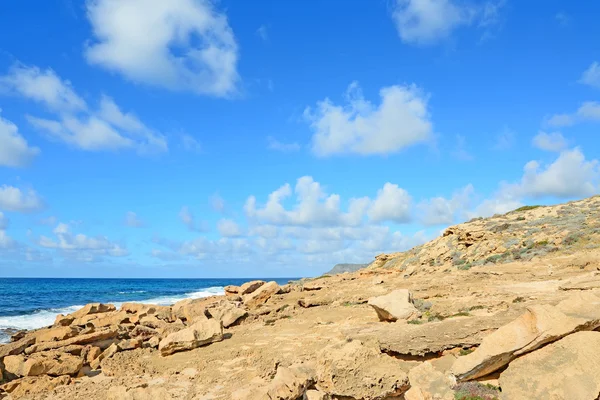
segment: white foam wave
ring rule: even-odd
[[[119,294],[133,294],[146,293],[146,291],[142,290],[138,291],[121,291],[117,293]]]
[[[69,314],[84,306],[82,305],[75,305],[67,307],[43,310],[30,314],[15,316],[0,316],[0,344],[4,341],[8,340],[8,336],[2,334],[1,330],[8,329],[23,329],[30,330],[52,325],[55,319],[58,314]],[[167,305],[172,305],[178,301],[190,298],[194,299],[224,294],[224,287],[212,287],[176,296],[166,296],[133,302],[146,304]],[[123,302],[109,302],[119,308]]]

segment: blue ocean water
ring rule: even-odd
[[[187,298],[199,298],[224,293],[224,286],[241,284],[252,279],[60,279],[38,278],[0,278],[0,343],[7,341],[9,337],[8,332],[12,329],[33,329],[52,325],[57,314],[64,314],[72,312],[86,304],[94,302],[111,303],[118,307],[125,302],[138,302],[163,305],[168,305]],[[273,279],[281,284],[287,283],[291,278]]]

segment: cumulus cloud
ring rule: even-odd
[[[202,221],[197,223],[195,216],[191,210],[188,206],[183,206],[179,213],[179,218],[184,225],[191,231],[195,231],[202,232],[207,230],[206,223]]]
[[[600,171],[597,160],[588,161],[578,147],[574,149],[563,151],[553,163],[545,167],[536,161],[530,161],[525,165],[523,178],[517,189],[525,195],[534,197],[553,196],[564,198],[568,198],[578,196],[589,196],[598,192],[598,180],[600,177]]]
[[[130,255],[128,250],[120,244],[110,241],[106,236],[100,236],[92,237],[82,234],[73,234],[69,225],[64,223],[59,223],[53,231],[55,237],[39,236],[38,245],[45,248],[59,250],[63,256],[76,259],[80,261],[96,261],[105,256],[116,257],[122,257]]]
[[[401,39],[406,43],[420,45],[430,45],[445,39],[452,35],[453,31],[462,26],[475,25],[480,28],[484,29],[484,37],[490,35],[489,29],[498,23],[500,11],[505,1],[489,1],[481,3],[469,2],[460,2],[452,0],[395,0],[392,16]]]
[[[34,66],[17,65],[11,69],[7,75],[0,78],[0,84],[10,92],[40,103],[55,113],[56,117],[51,119],[27,116],[28,121],[35,127],[45,133],[52,139],[61,141],[79,149],[91,151],[133,149],[141,153],[165,152],[168,147],[165,137],[147,127],[132,113],[123,112],[113,99],[107,96],[102,96],[96,109],[92,110],[87,104],[74,90],[70,82],[63,80],[51,69],[43,70]],[[39,93],[35,90],[37,84],[43,88]]]
[[[448,225],[452,224],[458,219],[463,219],[464,214],[469,207],[471,202],[471,198],[474,193],[474,187],[470,184],[457,191],[448,199],[444,197],[436,197],[420,202],[417,207],[419,218],[419,222],[427,226],[442,225]]]
[[[43,201],[33,189],[26,190],[22,190],[16,187],[6,185],[2,185],[0,188],[0,209],[7,211],[20,212],[24,213],[37,211],[43,208]]]
[[[276,139],[272,137],[268,137],[268,149],[286,153],[299,151],[302,147],[296,142],[291,143],[287,143],[281,142]]]
[[[88,18],[92,26],[94,39],[84,52],[88,62],[119,73],[132,81],[174,90],[182,90],[217,96],[226,96],[234,93],[239,79],[237,71],[238,49],[234,34],[228,23],[226,15],[215,9],[214,2],[207,0],[87,0],[86,5]]]
[[[8,120],[4,119],[0,115],[0,166],[15,167],[23,167],[29,165],[33,158],[39,154],[40,152],[39,148],[30,146],[22,135],[19,134],[17,126]]]
[[[17,243],[2,229],[0,229],[0,249],[4,250],[9,249],[13,249],[16,247]]]
[[[568,114],[557,114],[547,117],[544,122],[547,126],[554,127],[562,127],[571,126],[579,123],[588,122],[596,122],[600,121],[600,102],[588,101],[581,104],[581,105],[574,113]]]
[[[376,197],[373,201],[368,210],[369,219],[375,222],[387,221],[391,221],[399,223],[405,223],[410,221],[411,217],[411,209],[412,199],[408,192],[395,184],[385,183],[382,189],[379,190]]]
[[[600,63],[594,61],[583,73],[581,78],[580,78],[579,82],[596,88],[600,88]]]
[[[8,226],[9,222],[8,216],[7,218],[4,214],[5,213],[0,212],[0,231],[6,230]]]
[[[319,156],[327,156],[343,153],[355,153],[364,155],[393,153],[430,139],[433,129],[428,109],[428,97],[416,85],[383,87],[380,91],[381,102],[377,105],[365,99],[358,84],[354,82],[349,87],[345,95],[346,105],[337,105],[328,99],[318,102],[315,109],[307,108],[304,112],[304,117],[308,121],[313,132],[312,143],[312,151]]]
[[[242,235],[242,231],[238,224],[234,221],[230,219],[221,219],[217,224],[217,228],[221,236],[226,237],[238,237]]]
[[[217,192],[210,197],[210,202],[211,208],[215,211],[219,213],[223,213],[225,210],[225,201]]]
[[[126,213],[125,220],[124,222],[126,226],[136,228],[140,228],[145,226],[144,222],[139,218],[135,212],[130,211]]]
[[[547,132],[539,132],[533,139],[533,144],[536,148],[547,151],[555,152],[559,152],[567,147],[567,142],[563,135],[559,132],[545,133]]]

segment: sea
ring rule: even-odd
[[[201,298],[224,293],[224,287],[228,285],[240,285],[253,279],[274,280],[280,284],[284,284],[296,278],[267,279],[263,278],[243,279],[70,279],[34,278],[0,278],[0,344],[9,341],[11,334],[18,330],[39,328],[52,325],[57,314],[67,314],[75,311],[88,303],[99,302],[113,304],[117,307],[126,302],[135,302],[162,305],[170,305],[180,300]]]

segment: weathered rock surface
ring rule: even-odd
[[[244,302],[247,307],[251,309],[261,305],[265,303],[274,295],[278,292],[280,287],[275,281],[272,281],[262,285],[254,291],[244,296]]]
[[[318,362],[317,369],[317,380],[316,385],[319,390],[335,396],[359,399],[382,399],[401,395],[409,389],[408,377],[399,367],[397,361],[393,358],[383,354],[375,346],[367,346],[357,340],[332,345],[322,351],[317,357]]]
[[[600,332],[577,332],[534,352],[526,355],[512,362],[509,366],[501,375],[499,381],[502,388],[501,398],[505,400],[522,399],[590,400],[596,400],[600,394],[600,358],[595,350],[600,348]]]
[[[296,400],[303,396],[309,386],[314,383],[315,375],[314,367],[313,367],[302,364],[286,367],[279,367],[273,380],[269,385],[267,389],[267,395],[270,400]]]
[[[529,307],[523,315],[514,321],[502,327],[484,339],[479,347],[472,353],[466,356],[458,358],[452,368],[452,372],[456,375],[459,380],[469,380],[484,376],[501,368],[517,357],[561,338],[571,333],[582,330],[591,330],[600,326],[600,319],[592,318],[573,317],[561,312],[560,308],[567,309],[571,307],[571,300],[567,300],[558,307],[544,305]],[[578,302],[579,296],[572,300]]]
[[[91,303],[76,311],[69,315],[71,317],[75,319],[80,318],[87,315],[100,313],[104,313],[116,310],[115,306],[111,304]]]
[[[223,323],[223,327],[227,328],[235,324],[239,320],[248,315],[247,311],[239,307],[235,304],[231,302],[224,302],[216,306],[207,310],[210,315],[215,319],[220,321]]]
[[[410,388],[405,394],[405,400],[454,400],[455,397],[452,388],[457,383],[451,376],[443,373],[436,370],[430,362],[426,361],[418,366],[411,369],[408,374],[410,384]]]
[[[25,350],[25,354],[32,354],[32,353],[65,347],[71,345],[81,345],[88,344],[118,337],[119,331],[118,327],[109,327],[87,334],[81,335],[61,341],[51,342],[45,342],[33,345]]]
[[[21,377],[45,375],[55,376],[68,375],[76,375],[83,366],[83,362],[81,358],[62,352],[53,351],[49,352],[36,353],[28,357],[22,355],[6,356],[4,362],[6,371]]]
[[[266,283],[265,281],[257,280],[253,281],[247,282],[240,286],[238,291],[237,293],[243,296],[252,293],[258,289]]]
[[[189,327],[169,335],[159,343],[159,350],[162,356],[166,356],[181,351],[189,350],[215,342],[223,340],[223,329],[222,324],[214,319],[201,320]]]
[[[397,289],[386,295],[370,298],[367,303],[374,308],[380,320],[383,321],[394,322],[400,320],[406,320],[414,317],[418,317],[420,313],[412,303],[412,296],[407,289]]]
[[[16,399],[24,397],[28,395],[42,394],[43,395],[47,394],[57,387],[60,386],[69,384],[72,379],[68,376],[53,377],[45,376],[40,377],[27,377],[15,380],[12,381],[0,387]]]

